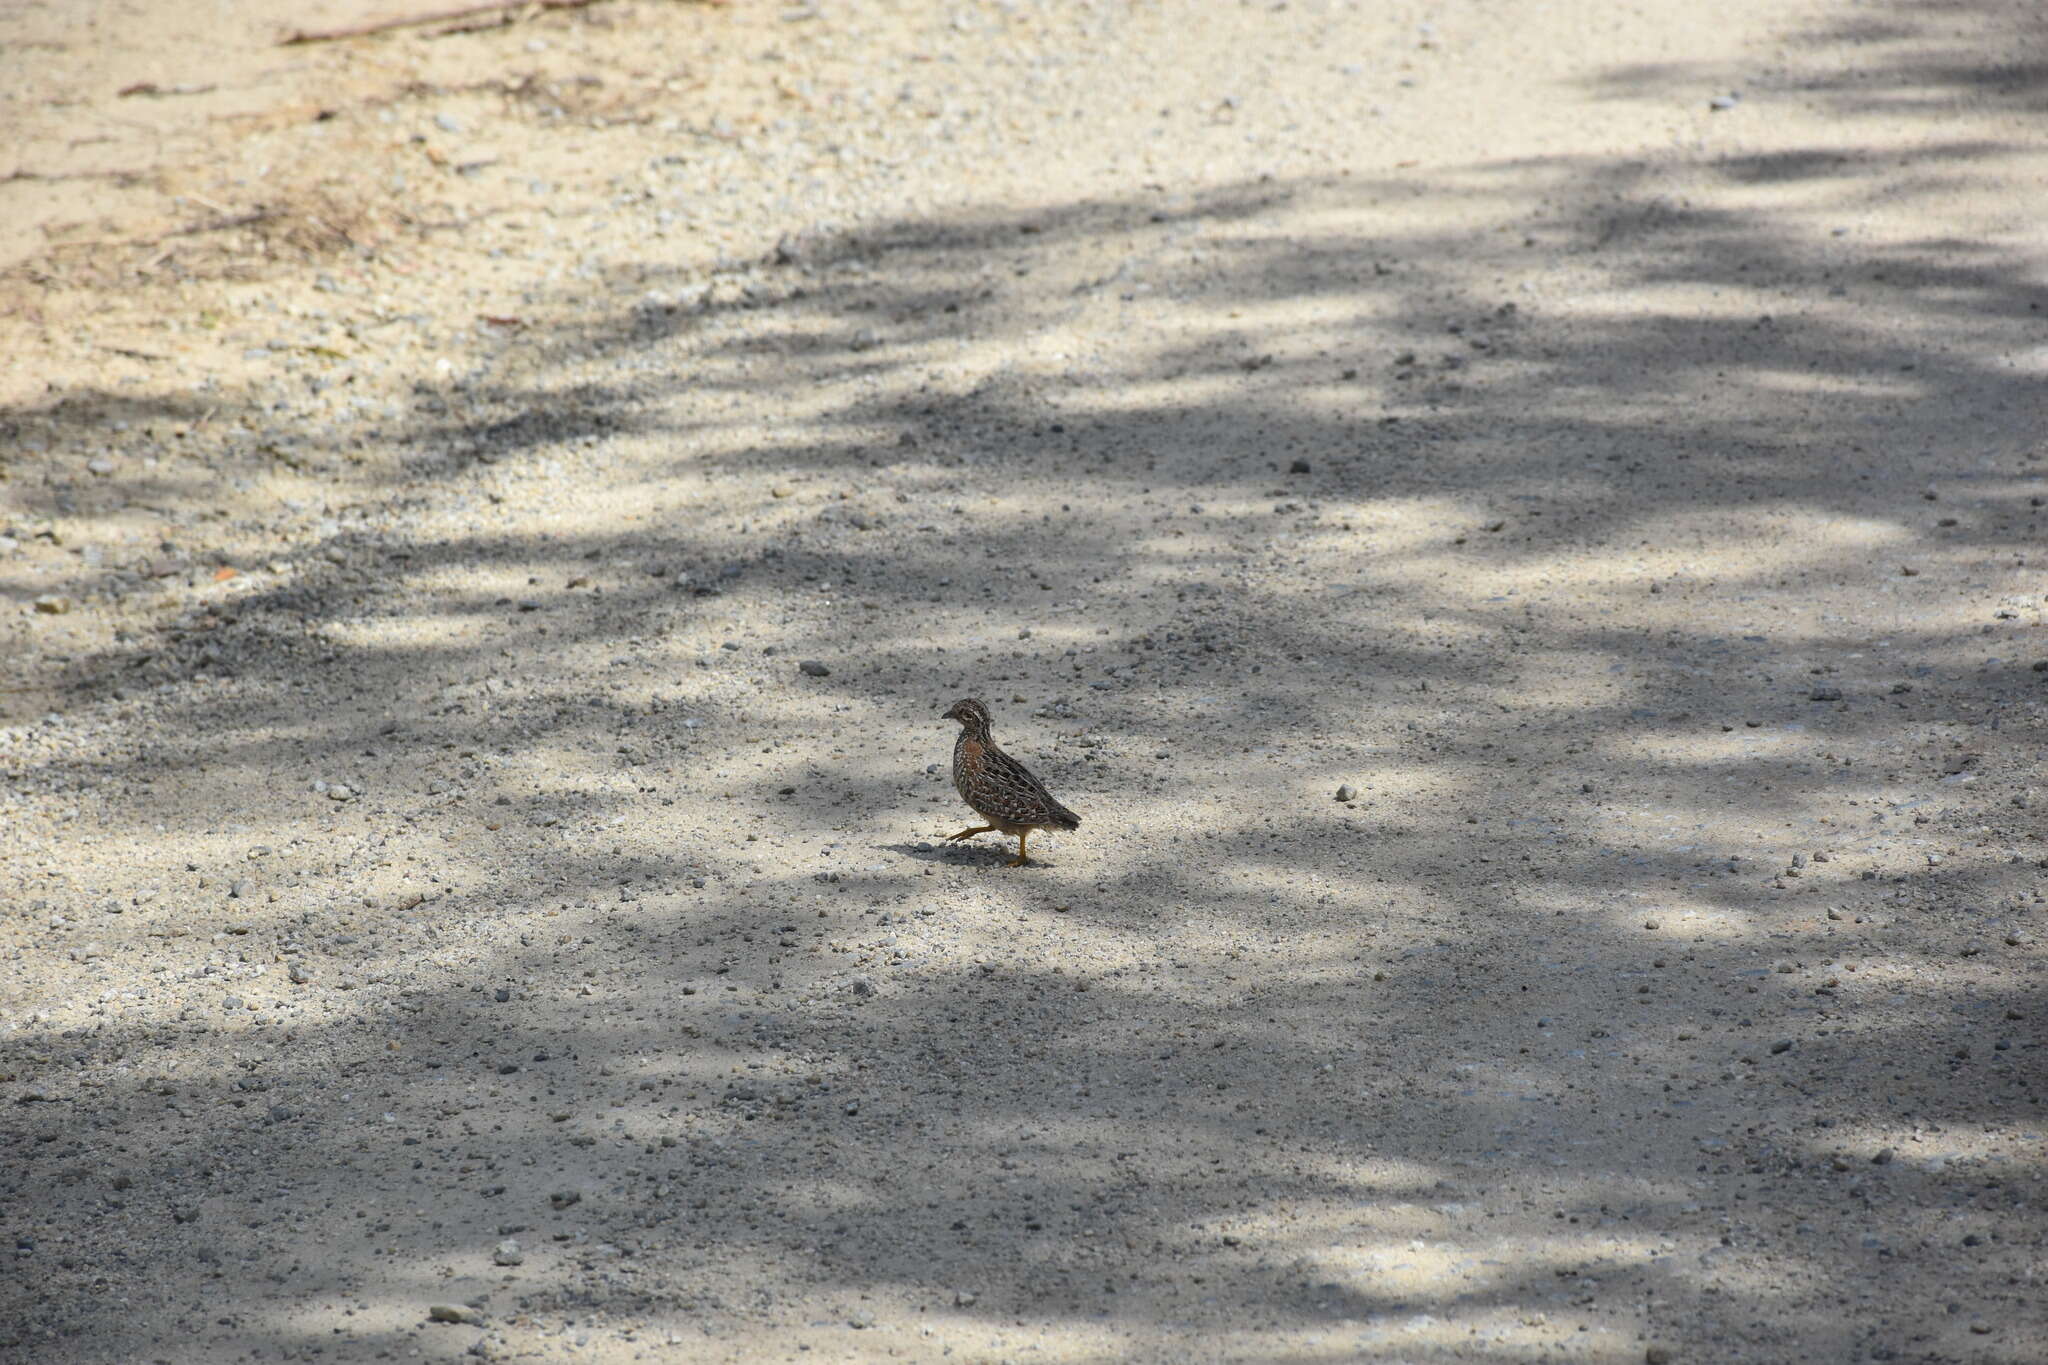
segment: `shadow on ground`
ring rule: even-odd
[[[1603,1359],[1675,1330],[1784,1359],[2030,1358],[2025,1262],[2038,1242],[2041,986],[2019,957],[2043,851],[2026,795],[2041,610],[2004,587],[2041,540],[2039,375],[2011,362],[2043,344],[2043,289],[2032,263],[1983,242],[1870,247],[1731,206],[1724,190],[1790,184],[1817,210],[1931,195],[2024,149],[1974,143],[1774,152],[1686,170],[1559,159],[892,223],[741,268],[692,303],[624,310],[535,343],[581,359],[513,382],[485,377],[405,431],[393,504],[482,489],[529,508],[567,448],[621,442],[656,524],[488,522],[455,536],[373,516],[307,543],[283,574],[62,669],[79,707],[152,718],[115,745],[20,744],[8,777],[42,796],[139,793],[94,826],[103,841],[190,840],[211,877],[247,843],[276,847],[220,941],[260,963],[325,944],[313,1005],[266,984],[263,1007],[222,1015],[200,970],[163,1007],[103,999],[10,1041],[8,1215],[19,1266],[0,1329],[14,1349],[311,1352],[331,1340],[325,1306],[363,1314],[353,1347],[409,1345],[426,1303],[474,1297],[494,1322],[816,1333],[933,1325],[978,1349],[1019,1322],[1059,1324],[1099,1359],[1126,1333],[1329,1333],[1328,1347],[1514,1360],[1583,1325]],[[940,846],[943,779],[852,743],[863,728],[943,759],[934,705],[983,690],[1090,821],[1029,878]],[[1953,61],[1894,6],[1895,67],[1836,90],[1846,116],[1933,89],[2030,104],[2028,67]],[[349,878],[407,849],[444,860],[425,902],[347,908]],[[20,912],[92,918],[131,889],[59,884]],[[91,990],[92,957],[51,962],[52,994]],[[353,802],[304,790],[363,770]],[[592,379],[636,361],[668,382]],[[964,948],[949,923],[1002,916]]]

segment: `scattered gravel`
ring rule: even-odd
[[[1895,7],[1896,36],[1822,25],[1787,49],[1778,7],[1565,7],[1535,25],[1346,5],[591,5],[470,32],[295,45],[284,92],[271,13],[232,0],[206,34],[204,93],[120,92],[193,60],[184,11],[150,4],[97,29],[61,5],[0,25],[33,66],[17,84],[24,189],[0,227],[11,278],[0,577],[0,1194],[15,1274],[0,1282],[0,1356],[63,1365],[144,1359],[658,1358],[1690,1359],[2037,1358],[2044,830],[2034,817],[2042,692],[2037,317],[1931,305],[1942,290],[2026,298],[2033,222],[2013,201],[2009,38]],[[995,841],[959,847],[942,705],[965,694],[1084,820],[1009,870]],[[1670,85],[1682,64],[1771,75],[1796,101]],[[1968,99],[1926,104],[1910,53],[1938,46]]]

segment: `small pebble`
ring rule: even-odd
[[[1335,799],[1339,802],[1350,802],[1355,800],[1357,794],[1355,788],[1347,783],[1338,787],[1335,794]]]
[[[525,1257],[518,1240],[509,1238],[497,1243],[493,1253],[493,1262],[500,1266],[517,1266],[523,1264]]]
[[[829,676],[831,671],[829,667],[821,661],[813,660],[805,660],[799,662],[799,670],[806,675],[816,677],[824,677]]]
[[[428,1319],[433,1322],[458,1324],[479,1325],[483,1322],[483,1313],[465,1305],[438,1304],[431,1306],[428,1311]]]

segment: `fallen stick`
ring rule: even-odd
[[[509,12],[531,8],[541,10],[566,10],[587,7],[602,0],[488,0],[488,3],[477,3],[410,16],[395,16],[332,30],[294,31],[279,40],[278,45],[298,45],[343,40],[401,29],[457,20],[495,12]]]
[[[138,238],[133,240],[150,243],[160,242],[175,237],[225,231],[261,223],[272,216],[270,209],[260,207],[253,211],[234,215],[209,222],[194,224],[170,230],[152,238]]]
[[[117,91],[117,97],[123,98],[140,95],[159,97],[197,95],[213,92],[218,87],[213,84],[186,84],[170,86],[160,86],[153,82],[144,81],[127,86]]]
[[[178,237],[225,231],[261,223],[272,216],[268,209],[260,208],[254,211],[235,215],[208,222],[196,223],[155,234],[108,238],[63,240],[49,243],[47,250],[56,251],[88,247],[151,246]]]

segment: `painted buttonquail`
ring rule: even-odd
[[[1016,866],[1030,862],[1025,848],[1029,832],[1039,828],[1078,829],[1080,818],[1057,801],[1033,774],[997,746],[992,737],[990,713],[981,701],[969,698],[957,701],[943,714],[962,726],[955,746],[952,769],[955,786],[964,801],[988,823],[947,836],[957,842],[992,830],[1019,838],[1018,856],[1007,865]]]

